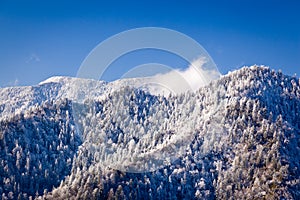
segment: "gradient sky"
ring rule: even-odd
[[[102,41],[115,34],[133,28],[152,26],[163,27],[176,30],[190,36],[201,44],[209,53],[223,74],[246,65],[261,64],[267,65],[277,70],[281,69],[285,74],[292,75],[296,73],[299,78],[300,71],[300,1],[292,0],[281,1],[277,0],[267,1],[260,0],[218,1],[213,0],[201,1],[158,1],[154,0],[148,1],[55,1],[30,1],[0,0],[0,87],[16,85],[29,85],[36,84],[53,75],[75,76],[82,62],[91,50]],[[134,66],[147,63],[155,62],[182,68],[188,64],[178,57],[168,53],[156,50],[145,50],[131,53],[122,57],[114,63],[111,69],[105,76],[105,80],[114,80]]]

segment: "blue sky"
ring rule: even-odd
[[[261,64],[267,65],[277,70],[281,68],[284,73],[291,75],[295,74],[300,75],[300,5],[299,1],[293,0],[281,1],[277,0],[267,1],[246,0],[210,1],[112,1],[26,1],[0,0],[0,87],[15,85],[29,85],[36,84],[49,77],[56,75],[75,76],[83,60],[94,47],[107,38],[122,31],[134,28],[150,26],[163,27],[179,31],[195,39],[207,50],[223,74],[246,65]],[[139,52],[134,52],[122,57],[113,64],[111,71],[107,71],[105,80],[114,80],[131,67],[151,62],[155,62],[182,68],[187,65],[185,61],[171,54],[156,50],[148,50]]]

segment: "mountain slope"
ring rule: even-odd
[[[121,86],[131,84],[119,82],[111,83],[60,77],[51,79],[35,87],[13,88],[1,89],[0,93],[2,97],[1,139],[0,148],[2,162],[0,167],[1,179],[0,189],[4,197],[25,198],[42,195],[47,199],[109,199],[113,198],[126,199],[238,199],[296,199],[300,197],[299,191],[300,125],[300,91],[299,80],[273,71],[268,68],[254,66],[233,72],[206,86],[194,93],[188,92],[182,95],[165,97],[152,95],[139,89]],[[75,84],[83,85],[83,92],[87,93],[85,88],[95,88],[81,99],[73,88]],[[17,93],[26,94],[20,102]],[[21,187],[29,183],[35,184],[31,187]],[[12,110],[19,110],[17,114],[12,115]],[[53,172],[52,176],[47,175],[46,171]],[[52,140],[56,145],[49,147]],[[39,159],[42,167],[38,166]]]

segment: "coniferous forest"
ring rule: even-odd
[[[265,67],[253,66],[243,68],[223,76],[195,92],[188,91],[179,95],[153,95],[148,91],[133,87],[127,81],[107,82],[64,77],[55,77],[36,86],[0,88],[0,193],[3,199],[300,199],[300,80]],[[80,101],[73,100],[76,95],[86,92],[88,87],[94,89]],[[81,91],[71,90],[74,84],[80,85]]]

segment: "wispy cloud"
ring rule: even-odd
[[[39,56],[35,53],[31,53],[29,57],[28,55],[28,60],[27,58],[26,63],[31,63],[40,62],[41,61]]]
[[[19,81],[17,77],[16,79],[9,82],[4,86],[6,86],[10,87],[11,86],[18,86],[19,85]]]

